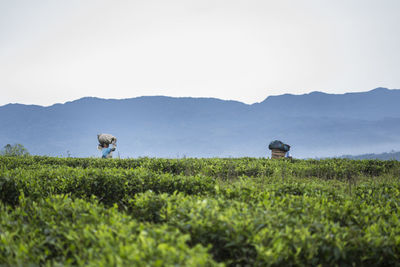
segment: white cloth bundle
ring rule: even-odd
[[[99,147],[102,147],[107,144],[109,145],[112,144],[114,146],[116,146],[117,138],[114,136],[110,134],[99,134],[97,135],[99,143]]]

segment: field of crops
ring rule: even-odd
[[[0,266],[72,265],[87,266],[315,266],[400,266],[400,161],[355,161],[342,159],[316,160],[278,160],[247,158],[231,159],[156,159],[146,158],[119,160],[35,157],[0,157]]]

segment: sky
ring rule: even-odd
[[[128,98],[146,95],[213,97],[251,103],[260,102],[268,96],[288,93],[300,94],[318,91],[338,93],[368,91],[377,87],[400,88],[400,1],[396,0],[180,0],[108,0],[0,0],[0,104],[17,103],[47,105],[69,101],[88,96],[107,98]]]

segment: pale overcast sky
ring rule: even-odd
[[[268,96],[286,93],[300,94],[315,91],[338,93],[370,90],[376,87],[400,88],[400,0],[176,0],[108,0],[0,0],[0,105],[12,102],[46,105],[73,100],[86,96],[93,96],[105,98],[127,98],[145,95],[155,95],[209,97],[238,100],[247,103],[260,102]]]

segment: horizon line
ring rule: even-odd
[[[161,97],[177,99],[187,98],[198,99],[212,99],[224,101],[229,101],[241,103],[247,105],[252,105],[260,103],[271,97],[289,95],[297,96],[308,95],[315,93],[320,93],[330,95],[341,95],[362,93],[366,93],[378,90],[386,90],[391,91],[400,90],[400,89],[394,88],[381,87],[377,87],[372,89],[364,91],[351,91],[343,93],[329,93],[321,91],[311,91],[307,93],[298,94],[288,93],[281,94],[275,95],[269,95],[260,102],[248,103],[243,102],[238,100],[230,99],[224,99],[215,97],[197,96],[199,97],[193,96],[180,96],[158,95],[145,95],[132,97],[120,98],[105,98],[94,96],[85,96],[71,100],[67,100],[64,102],[57,102],[49,105],[45,105],[26,103],[11,102],[0,106],[0,108],[9,105],[20,105],[42,107],[46,108],[51,107],[57,105],[61,105],[78,101],[86,98],[90,98],[102,100],[118,100],[116,101],[134,99],[148,97]]]

